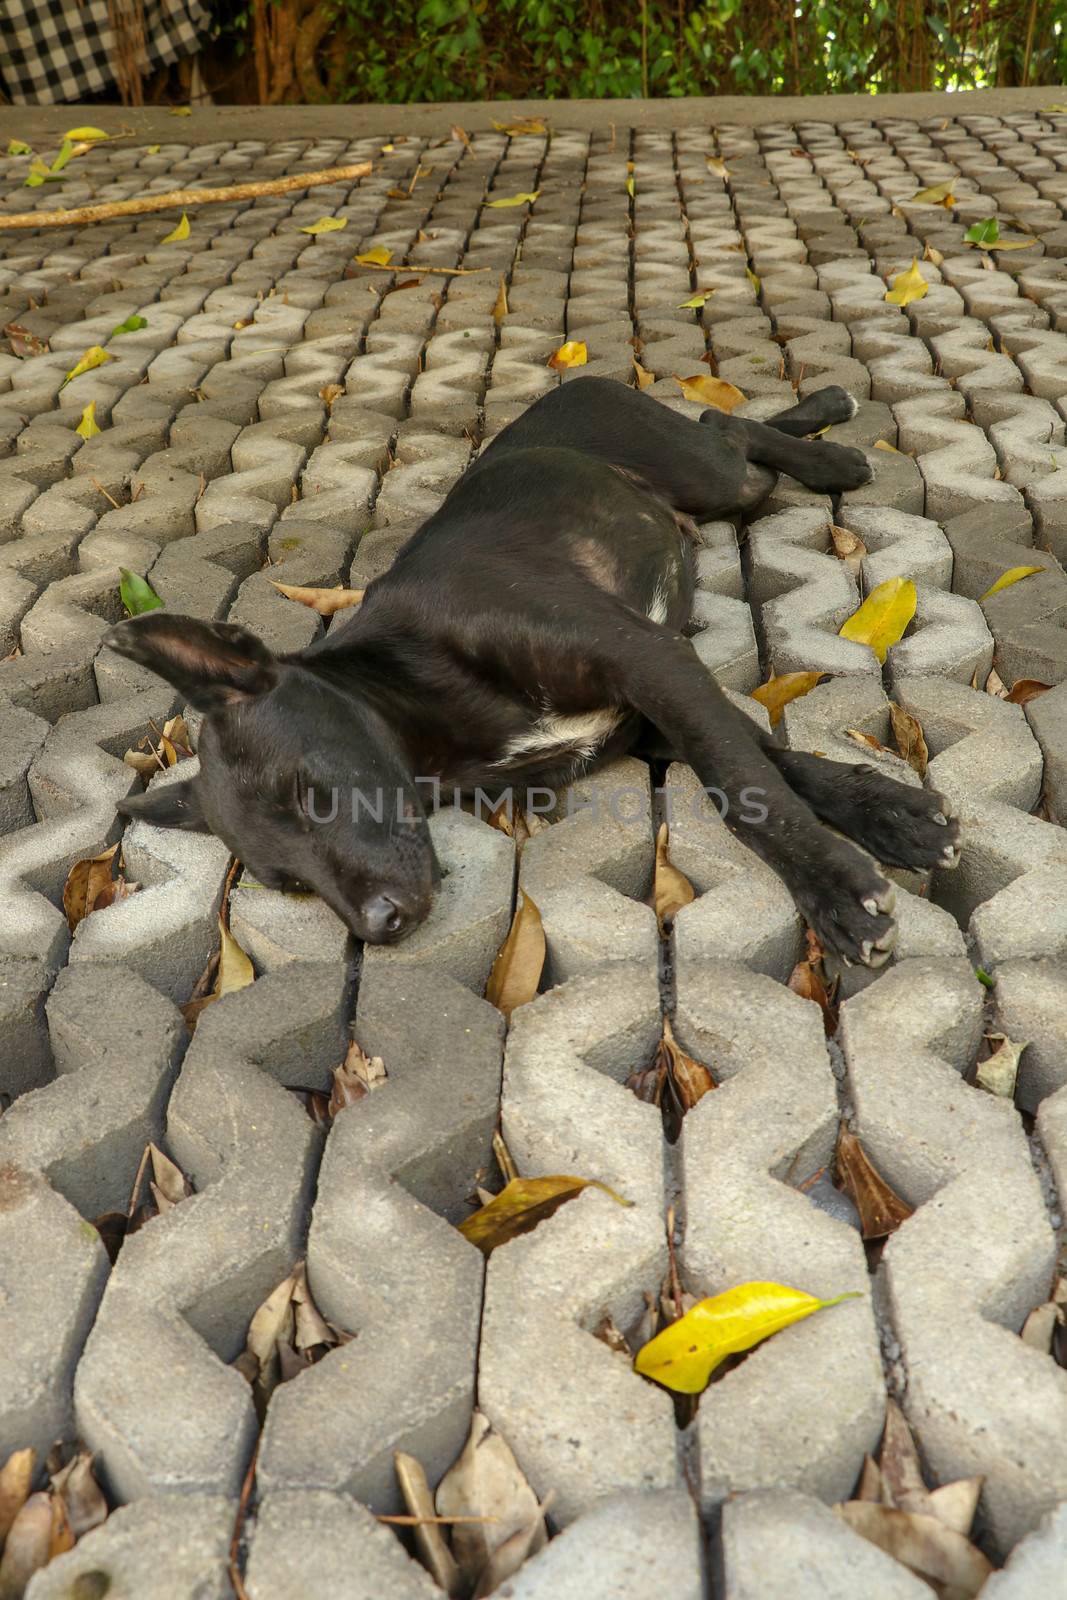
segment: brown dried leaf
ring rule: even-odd
[[[1030,679],[1020,679],[1015,682],[1007,696],[1008,703],[1022,705],[1048,691],[1052,687],[1038,680]]]
[[[808,955],[796,964],[786,984],[792,991],[801,997],[817,1004],[822,1012],[826,1037],[831,1037],[836,1030],[838,1021],[837,1009],[830,997],[822,967],[823,951],[813,931],[809,928],[806,935],[808,943]]]
[[[998,698],[1007,699],[1009,691],[994,667],[989,673],[984,686],[984,692]]]
[[[921,1577],[936,1584],[949,1585],[965,1600],[977,1595],[993,1569],[986,1557],[964,1537],[931,1516],[899,1510],[885,1506],[853,1501],[833,1508],[851,1529],[886,1552]]]
[[[644,390],[656,382],[655,374],[642,366],[642,365],[634,355],[633,364],[638,390]]]
[[[506,279],[502,273],[500,280],[498,295],[493,307],[492,315],[494,323],[499,327],[508,313],[508,303]]]
[[[658,830],[655,849],[655,865],[653,895],[653,903],[660,935],[664,936],[669,931],[678,912],[695,899],[695,890],[687,878],[669,860],[669,831],[667,823],[663,823]]]
[[[466,147],[470,146],[471,141],[469,136],[461,126],[457,124],[452,124],[449,131],[451,138],[461,143]]]
[[[679,385],[686,400],[705,405],[728,414],[744,403],[747,398],[741,390],[724,380],[708,375],[695,375],[685,378],[675,374],[674,379]]]
[[[63,906],[71,933],[75,931],[79,923],[96,909],[98,898],[111,883],[114,860],[118,847],[117,843],[99,855],[75,862],[68,874],[63,891]]]
[[[1037,1307],[1029,1313],[1019,1335],[1023,1342],[1047,1354],[1051,1351],[1053,1335],[1059,1316],[1059,1309],[1054,1302],[1050,1301]]]
[[[200,1015],[205,1008],[219,999],[253,983],[256,976],[251,961],[230,933],[223,916],[219,917],[220,948],[217,956],[213,956],[189,1001],[180,1008],[187,1027],[194,1030]],[[212,972],[214,972],[214,987],[208,992],[204,992]]]
[[[628,1343],[610,1315],[607,1312],[593,1330],[593,1336],[606,1345],[613,1351],[631,1360],[633,1354]]]
[[[530,1554],[543,1545],[547,1537],[544,1515],[555,1499],[555,1491],[549,1491],[533,1516],[522,1526],[496,1547],[480,1577],[472,1596],[472,1600],[484,1600],[498,1589],[500,1585],[517,1572]]]
[[[345,394],[344,385],[335,383],[325,385],[319,392],[319,396],[325,403],[328,414],[332,412],[332,407],[335,401]]]
[[[1010,1100],[1014,1098],[1020,1058],[1028,1042],[1016,1043],[1003,1034],[992,1034],[987,1037],[991,1045],[998,1040],[1000,1045],[984,1060],[977,1063],[975,1080],[977,1086],[996,1096]]]
[[[387,1074],[382,1057],[368,1057],[356,1041],[352,1040],[348,1047],[344,1061],[333,1070],[333,1083],[327,1109],[331,1118],[335,1116],[343,1109],[361,1099],[370,1091],[385,1082]]]
[[[660,1050],[665,1057],[668,1083],[672,1086],[684,1113],[692,1109],[705,1094],[718,1087],[718,1082],[710,1069],[687,1054],[676,1041],[669,1019],[664,1016]]]
[[[47,1491],[38,1491],[29,1496],[16,1515],[7,1536],[0,1561],[0,1600],[20,1600],[33,1575],[47,1565],[51,1558],[55,1523],[53,1496]]]
[[[812,691],[823,677],[829,676],[823,672],[794,672],[773,676],[751,693],[750,697],[756,700],[768,710],[770,724],[773,728],[778,725],[786,705]]]
[[[293,1341],[297,1351],[302,1353],[317,1347],[333,1348],[338,1342],[338,1335],[324,1319],[312,1298],[307,1279],[306,1263],[301,1262],[295,1270],[295,1281],[293,1293],[295,1332]]]
[[[858,1501],[863,1501],[877,1504],[883,1502],[883,1486],[880,1468],[869,1454],[865,1457],[860,1479],[853,1498]]]
[[[70,1461],[51,1477],[52,1490],[64,1502],[74,1540],[104,1522],[108,1515],[107,1502],[93,1472],[91,1451],[79,1450]]]
[[[495,1518],[491,1522],[455,1524],[452,1535],[453,1553],[463,1579],[469,1584],[478,1584],[494,1552],[514,1535],[536,1522],[527,1549],[530,1554],[547,1543],[547,1533],[537,1500],[504,1438],[492,1429],[487,1418],[475,1410],[468,1440],[456,1462],[448,1469],[437,1488],[434,1505],[439,1515]]]
[[[177,1164],[153,1143],[148,1146],[153,1173],[150,1188],[160,1216],[194,1193],[193,1186]]]
[[[863,559],[868,553],[867,548],[861,539],[851,531],[831,523],[830,532],[834,552],[853,575],[858,577]]]
[[[434,1501],[424,1469],[416,1458],[399,1450],[394,1452],[394,1468],[402,1497],[409,1513],[421,1520],[414,1525],[413,1533],[417,1556],[441,1590],[451,1598],[466,1593],[467,1584],[453,1556],[442,1528],[432,1520],[434,1513]]]
[[[545,936],[538,907],[524,891],[520,890],[521,902],[515,914],[508,934],[492,968],[487,985],[485,998],[509,1020],[513,1011],[536,997],[546,953]]]
[[[857,729],[844,729],[845,734],[855,742],[866,746],[880,753],[888,753],[887,747],[872,735]]]
[[[341,610],[360,605],[366,591],[347,589],[340,585],[333,588],[317,588],[285,585],[274,580],[268,580],[284,597],[307,606],[320,615],[328,617]]]
[[[16,1517],[28,1498],[31,1490],[36,1454],[31,1446],[11,1453],[0,1469],[0,1547]]]
[[[855,1203],[861,1222],[862,1238],[867,1239],[884,1238],[893,1232],[913,1214],[912,1209],[897,1195],[869,1161],[858,1139],[842,1124],[839,1134],[836,1152],[837,1174],[842,1186]]]
[[[891,700],[889,706],[891,728],[898,753],[920,777],[925,777],[929,759],[929,754],[921,726],[917,719]]]
[[[17,322],[12,322],[3,327],[3,333],[7,337],[12,354],[19,359],[29,359],[47,352],[49,348],[48,343],[30,332]]]

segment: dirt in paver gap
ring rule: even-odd
[[[1063,401],[1067,391],[1067,115],[892,117],[863,122],[581,135],[342,139],[207,145],[104,143],[68,162],[62,184],[25,188],[29,157],[0,158],[6,211],[373,160],[371,179],[241,206],[192,208],[188,238],[164,243],[179,214],[0,237],[0,385],[0,714],[0,745],[14,770],[0,790],[2,1060],[0,1156],[47,1167],[84,1216],[125,1208],[131,1176],[117,1160],[95,1164],[153,1073],[155,1136],[179,1049],[173,1013],[204,967],[220,881],[208,843],[185,835],[174,857],[145,842],[134,876],[155,894],[92,914],[68,955],[57,896],[69,865],[115,842],[100,826],[133,778],[108,762],[173,712],[155,681],[97,657],[104,621],[117,618],[117,566],[145,575],[170,606],[243,621],[281,649],[299,649],[322,625],[268,584],[364,587],[458,476],[475,448],[558,380],[545,363],[566,338],[586,340],[589,369],[633,383],[636,353],[655,397],[686,411],[675,377],[710,372],[749,395],[749,415],[768,416],[825,382],[843,383],[862,405],[831,437],[866,448],[876,482],[832,506],[783,480],[747,532],[743,570],[727,528],[702,548],[697,647],[729,687],[746,693],[773,672],[828,673],[785,717],[792,745],[898,770],[891,757],[847,738],[849,727],[892,749],[883,687],[924,728],[934,782],[969,804],[965,871],[901,885],[901,956],[956,963],[931,989],[919,967],[879,974],[830,1052],[842,1112],[854,1114],[869,1157],[920,1213],[935,1194],[945,1219],[930,1258],[953,1283],[954,1362],[942,1365],[917,1305],[938,1301],[924,1262],[900,1257],[891,1281],[902,1315],[879,1314],[886,1382],[907,1401],[909,1361],[926,1365],[943,1411],[961,1413],[984,1440],[986,1539],[1001,1554],[1024,1532],[1026,1508],[1067,1497],[1067,1480],[1026,1422],[978,1414],[973,1396],[1013,1390],[1019,1363],[971,1336],[975,1306],[1017,1332],[1023,1305],[989,1304],[973,1263],[1031,1241],[1014,1274],[1037,1305],[1065,1241],[1055,1181],[1067,1157],[1050,1098],[1063,1086],[1065,980],[1033,958],[1062,950],[1062,719],[1057,686],[1021,707],[983,691],[995,653],[997,685],[1067,677]],[[246,897],[242,928],[262,974],[242,998],[259,1055],[227,1072],[246,1087],[220,1110],[206,1058],[191,1050],[175,1104],[204,1189],[228,1183],[233,1204],[212,1213],[226,1252],[243,1252],[261,1299],[295,1259],[293,1230],[242,1246],[238,1220],[271,1175],[273,1215],[309,1220],[312,1127],[270,1110],[279,1055],[328,1083],[331,973],[342,973],[346,950],[325,912]],[[516,1388],[507,1387],[507,1251],[490,1264],[479,1332],[480,1278],[440,1288],[434,1315],[467,1350],[511,1443],[575,1513],[586,1490],[523,1407],[529,1385],[551,1394],[549,1314]],[[921,586],[916,621],[878,680],[836,630],[862,593],[829,539],[831,519],[861,539],[863,591],[897,570]],[[996,971],[984,1021],[1031,1047],[1015,1091],[1034,1155],[961,1074],[975,1059],[939,1060],[982,1021],[963,981],[969,964]],[[367,1303],[359,1331],[401,1337],[409,1309],[433,1282],[441,1234],[413,1245],[400,1283],[356,1236],[339,1294]],[[423,1152],[406,1196],[450,1223],[476,1175],[458,1133],[421,1129],[415,1099],[406,1114]],[[579,1108],[563,1134],[532,1104],[533,1086],[504,1088],[505,1120],[540,1116],[544,1164],[640,1187],[643,1170],[613,1172],[610,1134],[590,1149]],[[749,958],[734,912],[706,930],[654,941],[665,1014],[686,998],[683,961]],[[675,1204],[680,1282],[691,1292],[685,1256],[707,1260],[710,1238],[695,1185],[725,1182],[717,1167],[687,1181],[679,1146],[665,1149],[664,1209]],[[718,1481],[725,1434],[698,1417],[657,1467],[663,1482]],[[26,1363],[35,1373],[67,1306],[100,1293],[100,1275],[76,1252],[54,1307],[32,1261],[25,1274],[45,1321]],[[856,1415],[878,1409],[828,1319],[804,1334]],[[595,1412],[599,1368],[589,1357],[585,1410],[560,1413],[559,1430],[604,1471]],[[816,1418],[844,1481],[863,1448],[822,1394]],[[952,1204],[989,1170],[997,1182],[962,1258]],[[612,1451],[613,1488],[645,1481],[656,1419],[642,1412],[634,1458]],[[274,1459],[299,1477],[313,1410],[279,1420]],[[765,1477],[808,1484],[784,1415],[764,1464]],[[486,970],[494,948],[466,910],[427,965],[448,971],[448,937],[464,938]],[[88,1332],[89,1312],[47,1359],[61,1393]],[[581,962],[606,978],[618,956],[615,932],[589,930]],[[325,1238],[345,1214],[325,1166],[313,1215]],[[903,309],[884,295],[915,258],[929,289]],[[219,1457],[192,1440],[183,1482],[219,1482]],[[952,1045],[923,1033],[935,996],[961,1018]],[[41,1193],[41,1224],[63,1256],[71,1214]],[[106,1377],[97,1336],[83,1363],[87,1416]],[[614,1296],[636,1314],[655,1277],[644,1263]],[[855,1261],[851,1231],[821,1266],[837,1289]],[[344,1486],[373,1501],[382,1492],[367,1461],[355,1460]],[[229,1307],[226,1339],[238,1348],[256,1293]],[[122,1361],[137,1361],[105,1299],[98,1315]],[[786,929],[789,913],[756,874],[751,897]],[[724,1244],[725,1281],[767,1253]],[[814,1404],[786,1375],[764,1405]],[[752,1219],[763,1238],[788,1237],[791,1211]],[[1063,1401],[1041,1373],[1035,1405],[1052,1418]],[[175,1450],[165,1402],[154,1416],[163,1460]],[[817,1091],[796,1039],[795,1095]],[[965,235],[991,216],[1000,236],[984,249]],[[986,1132],[973,1148],[959,1120],[969,1107]],[[726,1416],[729,1371],[703,1410]],[[50,1043],[39,1017],[58,967]],[[379,246],[393,252],[384,269],[351,264]],[[286,1029],[301,1007],[313,1013],[299,1045]],[[348,225],[315,235],[296,231],[334,214]],[[137,1411],[110,1420],[117,1433],[148,1426]],[[113,357],[64,380],[98,345]],[[902,1153],[917,1136],[929,1153],[917,1167]],[[1007,571],[1043,567],[988,596]],[[112,1008],[142,1031],[114,1037]],[[460,1076],[468,1047],[462,1034],[448,1058]],[[481,206],[537,189],[534,204]],[[422,275],[405,261],[466,270]],[[566,928],[546,913],[549,948]],[[861,978],[841,974],[846,1003]],[[616,887],[635,908],[645,890]],[[503,279],[509,310],[493,318]]]

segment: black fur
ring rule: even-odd
[[[870,477],[861,451],[801,437],[852,414],[845,391],[828,387],[765,425],[709,411],[694,423],[614,381],[586,377],[552,391],[494,439],[342,626],[297,655],[277,658],[243,628],[154,612],[112,628],[106,643],[165,677],[204,713],[198,778],[125,802],[121,810],[163,824],[211,829],[266,884],[308,884],[338,911],[358,937],[380,943],[401,937],[426,916],[439,878],[424,811],[431,778],[451,790],[556,787],[590,764],[622,753],[651,731],[728,801],[727,824],[781,875],[826,949],[854,961],[884,961],[893,936],[890,886],[864,854],[819,824],[819,817],[873,852],[886,865],[920,868],[954,864],[958,829],[938,795],[894,783],[876,771],[777,748],[729,703],[683,636],[695,585],[691,521],[736,514],[763,499],[781,471],[822,492],[840,492]],[[609,711],[613,725],[593,739],[588,718]],[[337,816],[326,821],[333,790],[341,795]]]

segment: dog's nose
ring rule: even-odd
[[[365,939],[370,942],[390,942],[399,938],[413,925],[414,919],[409,911],[400,905],[397,900],[386,894],[378,894],[363,904],[361,915]]]

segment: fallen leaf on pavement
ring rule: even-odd
[[[1016,681],[1007,697],[1009,703],[1023,705],[1049,690],[1051,686],[1038,680],[1030,679],[1021,679]]]
[[[112,338],[141,330],[149,326],[146,318],[137,314],[132,314],[114,328],[108,338]]]
[[[902,453],[897,447],[885,440],[880,439],[874,442],[873,448],[890,453],[898,454]]]
[[[883,744],[874,736],[861,730],[852,728],[845,728],[843,733],[855,742],[882,754],[888,753],[888,747]]]
[[[888,648],[900,641],[914,616],[917,605],[917,593],[913,581],[895,576],[878,585],[839,631],[841,637],[866,645],[873,651],[880,663],[884,664]]]
[[[725,180],[729,175],[728,169],[724,160],[718,157],[706,156],[705,160],[708,171]]]
[[[884,296],[884,301],[903,307],[924,297],[928,292],[929,286],[919,269],[918,260],[915,258],[910,269],[896,276]]]
[[[382,267],[386,266],[391,262],[393,253],[391,249],[383,246],[376,246],[366,251],[356,254],[354,258],[355,262],[362,266],[375,266]]]
[[[511,137],[519,137],[531,135],[544,135],[547,131],[547,125],[544,119],[536,116],[517,118],[511,123],[504,123],[493,120],[491,124],[494,130],[505,133]]]
[[[562,370],[587,364],[588,358],[588,348],[584,341],[569,340],[559,347],[549,358],[546,365],[555,370]]]
[[[398,1450],[394,1454],[394,1468],[401,1495],[409,1513],[419,1519],[412,1531],[418,1557],[437,1585],[448,1597],[462,1596],[469,1586],[465,1583],[441,1526],[434,1521],[435,1505],[424,1468],[415,1457]]]
[[[0,1600],[21,1600],[32,1576],[47,1565],[53,1556],[70,1547],[64,1540],[65,1512],[60,1501],[47,1491],[39,1491],[30,1495],[15,1516],[4,1544],[0,1567]]]
[[[171,232],[166,235],[160,242],[164,244],[175,242],[181,242],[189,238],[191,229],[187,214],[183,211],[180,221]]]
[[[859,576],[862,561],[868,553],[867,548],[859,536],[844,528],[831,524],[830,529],[833,551],[855,577]]]
[[[835,1155],[837,1176],[844,1191],[852,1198],[860,1217],[862,1237],[866,1240],[886,1238],[913,1214],[912,1208],[898,1196],[869,1160],[859,1139],[842,1123],[839,1133]]]
[[[948,182],[922,189],[912,196],[912,203],[920,203],[940,205],[948,208],[952,206],[954,202],[951,182]]]
[[[87,440],[101,433],[101,430],[95,419],[95,401],[91,401],[85,407],[74,431],[81,437]]]
[[[529,1520],[495,1548],[473,1592],[472,1600],[487,1600],[505,1581],[516,1573],[528,1557],[542,1547],[546,1539],[545,1514],[555,1500],[555,1490],[550,1490]]]
[[[795,993],[819,1006],[823,1016],[825,1035],[830,1038],[836,1030],[838,1020],[836,1007],[830,996],[823,967],[824,953],[817,937],[809,927],[806,931],[807,956],[796,964],[788,980],[787,986]]]
[[[877,1546],[919,1576],[938,1585],[948,1585],[962,1600],[977,1595],[993,1569],[987,1558],[966,1538],[932,1516],[856,1501],[835,1505],[834,1510],[853,1531]]]
[[[75,862],[68,873],[63,892],[63,907],[71,934],[81,922],[100,906],[101,898],[112,889],[113,871],[118,843],[99,855]]]
[[[300,227],[298,231],[310,235],[314,235],[343,230],[348,226],[348,219],[328,216],[323,216],[313,223]]]
[[[488,200],[484,203],[489,207],[498,208],[514,207],[523,204],[535,202],[539,196],[540,190],[529,192],[521,192],[512,196]]]
[[[677,309],[701,309],[715,291],[715,287],[696,291],[690,298],[678,305]]]
[[[994,595],[1032,575],[1046,570],[1039,566],[1018,566],[1007,570],[979,598],[980,604]]]
[[[992,1034],[987,1037],[991,1044],[999,1041],[998,1047],[984,1060],[977,1063],[975,1079],[977,1086],[996,1096],[1008,1099],[1014,1098],[1020,1058],[1027,1045],[1026,1041],[1018,1043],[1001,1034]]]
[[[718,1087],[718,1081],[709,1067],[687,1054],[676,1041],[669,1018],[664,1016],[655,1058],[650,1066],[635,1069],[626,1080],[626,1085],[640,1100],[660,1107],[663,1118],[665,1135],[672,1144],[679,1138],[683,1118],[708,1092]]]
[[[1006,700],[1009,692],[1006,686],[994,668],[989,672],[984,685],[984,692],[992,696]]]
[[[360,605],[366,591],[349,589],[339,586],[332,588],[317,588],[285,585],[274,580],[269,580],[274,588],[285,597],[309,607],[322,616],[329,617],[341,610]]]
[[[452,1552],[464,1582],[477,1586],[495,1552],[515,1535],[532,1527],[526,1551],[531,1554],[547,1543],[547,1533],[536,1497],[505,1439],[493,1428],[482,1412],[473,1412],[470,1435],[459,1457],[443,1476],[435,1491],[435,1510],[442,1516],[470,1516],[495,1519],[476,1523],[456,1523],[452,1533]]]
[[[768,681],[752,691],[750,697],[756,700],[768,710],[771,727],[777,726],[786,705],[812,691],[823,677],[830,676],[823,672],[794,672],[771,677]]]
[[[510,1021],[513,1011],[536,997],[546,953],[545,936],[538,907],[524,891],[520,890],[520,904],[514,916],[509,932],[493,965],[487,984],[485,998]]]
[[[128,749],[123,756],[124,763],[135,769],[144,779],[149,779],[157,772],[176,765],[179,760],[191,758],[190,736],[183,717],[178,715],[165,721],[157,745],[149,735],[141,739],[136,749]],[[153,729],[158,733],[158,729],[152,724]]]
[[[728,414],[745,402],[746,398],[742,391],[724,380],[708,375],[695,375],[683,378],[675,373],[674,381],[678,383],[686,400],[705,405]]]
[[[148,1149],[153,1173],[150,1188],[159,1215],[163,1215],[194,1192],[192,1184],[178,1165],[153,1143],[149,1143]]]
[[[7,337],[12,354],[20,359],[30,359],[48,351],[49,347],[48,343],[30,332],[19,323],[12,321],[3,328],[3,333]]]
[[[220,946],[218,954],[213,986],[209,993],[195,994],[181,1009],[187,1026],[193,1031],[203,1010],[216,1001],[251,984],[255,977],[252,962],[233,937],[221,915],[219,921]],[[214,957],[198,984],[197,990],[203,985],[215,962]]]
[[[669,831],[667,823],[663,823],[658,830],[655,849],[655,865],[653,895],[653,903],[661,937],[668,932],[678,911],[695,899],[695,891],[689,881],[671,862],[669,856]]]
[[[920,777],[924,777],[928,766],[929,754],[921,725],[915,717],[891,700],[889,706],[891,728],[898,753]]]
[[[356,1041],[352,1040],[349,1044],[344,1061],[333,1069],[333,1083],[328,1104],[329,1117],[333,1118],[344,1108],[362,1098],[386,1081],[387,1075],[383,1060],[380,1056],[368,1057]]]
[[[967,229],[964,235],[964,241],[969,244],[987,247],[995,243],[999,238],[999,225],[996,217],[990,217],[974,224]]]
[[[128,616],[140,615],[152,610],[162,608],[164,603],[146,579],[128,569],[120,567],[120,598]]]
[[[655,1336],[634,1358],[635,1371],[674,1391],[693,1394],[702,1393],[715,1369],[730,1355],[744,1352],[776,1333],[815,1312],[861,1296],[856,1290],[823,1300],[791,1287],[769,1282],[746,1282],[698,1303],[682,1317]]]
[[[513,1178],[503,1190],[458,1226],[458,1231],[487,1256],[499,1246],[522,1234],[529,1232],[563,1205],[591,1186],[599,1189],[626,1208],[632,1204],[600,1181],[565,1175],[534,1178]]]
[[[492,310],[493,321],[499,328],[508,313],[507,285],[505,277],[501,274],[498,294]]]
[[[63,388],[68,383],[85,373],[109,361],[117,358],[98,344],[90,347],[66,374],[60,387]]]
[[[7,1458],[0,1470],[0,1547],[16,1516],[28,1498],[31,1490],[36,1454],[32,1446],[12,1452]]]
[[[51,1475],[51,1486],[54,1493],[62,1498],[72,1534],[75,1540],[105,1521],[108,1515],[107,1502],[93,1472],[92,1453],[86,1450],[78,1450],[69,1462]]]

